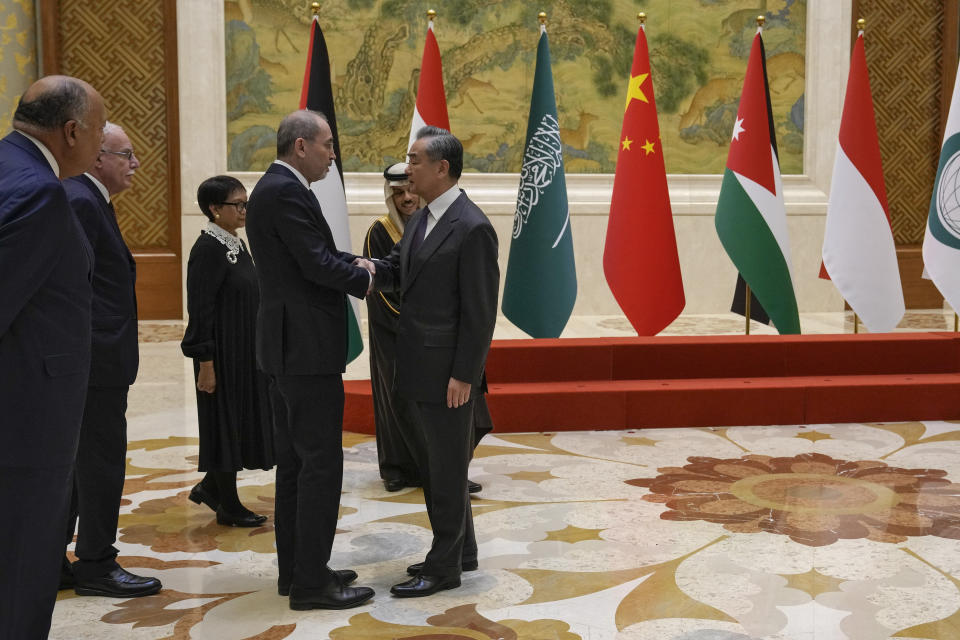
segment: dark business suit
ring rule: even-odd
[[[71,485],[71,476],[85,398],[90,359],[90,316],[92,255],[83,232],[72,213],[63,186],[36,145],[16,131],[0,141],[0,395],[0,501],[6,514],[0,535],[0,638],[21,640],[47,637],[57,589]]]
[[[73,566],[74,575],[81,580],[100,577],[117,567],[116,531],[124,481],[127,438],[126,410],[128,389],[136,378],[139,361],[135,283],[136,264],[121,235],[113,206],[86,174],[63,181],[72,208],[83,228],[94,254],[91,366],[76,463],[74,491],[68,528],[68,540],[72,537],[78,511],[80,515],[76,549],[78,560]]]
[[[280,588],[289,586],[291,595],[309,595],[311,590],[323,590],[334,578],[328,564],[336,527],[342,481],[342,424],[344,395],[341,375],[345,369],[347,350],[347,293],[363,298],[370,282],[367,271],[351,264],[354,255],[338,251],[315,195],[284,166],[273,164],[251,191],[247,212],[247,234],[257,270],[261,296],[256,335],[257,365],[273,379],[275,453],[277,462],[275,520]]]
[[[416,212],[406,226],[404,236],[385,261],[377,263],[376,286],[400,291],[402,303],[397,341],[396,389],[409,403],[411,413],[417,417],[410,438],[423,481],[425,501],[435,536],[421,573],[432,576],[459,576],[462,562],[476,560],[477,551],[467,487],[467,468],[473,452],[474,405],[481,396],[485,362],[495,324],[499,276],[496,233],[482,211],[461,192],[414,253],[410,250],[414,236],[425,222],[426,208]],[[451,377],[471,385],[471,400],[455,410],[446,406],[447,388]]]

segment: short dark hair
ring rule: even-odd
[[[320,117],[326,123],[328,118],[321,112],[303,109],[291,113],[282,120],[278,128],[277,137],[277,157],[281,158],[291,154],[296,139],[301,138],[312,141],[320,133],[320,128],[315,117],[305,117],[309,114]]]
[[[197,192],[197,200],[202,212],[210,221],[214,221],[214,216],[210,209],[211,206],[223,203],[230,195],[233,192],[239,189],[245,190],[243,184],[235,177],[224,175],[217,175],[203,181],[199,186]]]
[[[461,175],[463,166],[463,147],[460,141],[448,130],[433,126],[424,126],[417,131],[416,139],[431,138],[428,142],[425,149],[428,158],[433,161],[447,160],[449,167],[449,175],[455,179],[459,179]]]
[[[61,127],[70,120],[74,120],[82,124],[89,107],[87,92],[79,82],[71,78],[63,78],[55,86],[27,101],[21,97],[13,117],[13,125],[24,125],[42,131],[51,131]]]

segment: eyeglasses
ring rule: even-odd
[[[135,152],[133,150],[119,151],[114,151],[103,149],[101,149],[100,152],[119,156],[124,157],[128,162],[135,156]]]
[[[218,203],[221,205],[230,205],[236,207],[238,212],[244,212],[247,208],[247,201],[234,201],[232,202],[229,201],[225,202]]]

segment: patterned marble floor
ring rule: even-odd
[[[333,639],[700,640],[952,639],[960,637],[960,423],[935,422],[491,435],[480,445],[469,476],[485,485],[473,506],[480,551],[480,571],[463,574],[463,587],[423,599],[403,600],[390,597],[389,586],[403,578],[405,565],[422,559],[430,539],[420,490],[386,493],[378,479],[373,438],[344,434],[345,473],[340,525],[332,566],[357,569],[361,583],[378,591],[369,605],[346,611],[293,612],[276,592],[272,521],[255,530],[218,527],[212,512],[185,499],[198,478],[195,405],[189,367],[179,353],[177,325],[145,325],[141,374],[130,395],[128,468],[119,532],[122,565],[134,571],[160,577],[166,589],[151,598],[117,600],[60,593],[50,638],[61,639]],[[272,516],[273,472],[244,472],[241,477],[241,497],[251,509]],[[585,328],[603,332],[601,318]]]

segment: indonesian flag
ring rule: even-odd
[[[309,185],[321,205],[322,212],[334,238],[337,250],[351,252],[351,247],[348,212],[343,181],[343,173],[331,82],[329,53],[316,15],[311,24],[310,40],[299,108],[321,111],[326,117],[333,136],[336,171],[330,170],[324,178]],[[363,346],[359,322],[359,302],[351,296],[347,296],[347,327],[348,333],[347,362],[351,362],[361,353]]]
[[[781,334],[795,334],[800,332],[799,314],[794,290],[786,215],[766,73],[762,38],[759,30],[753,42],[717,207],[715,225],[721,242],[732,261]]]
[[[923,246],[924,268],[940,292],[955,311],[960,310],[960,83],[955,81],[953,93],[945,130],[937,173],[929,210]]]
[[[893,330],[904,315],[905,307],[890,220],[862,32],[856,41],[852,56],[830,194],[822,256],[825,269],[841,294],[871,332],[887,332]]]
[[[437,41],[433,31],[433,21],[429,20],[421,67],[416,100],[408,145],[408,150],[416,139],[416,133],[423,126],[435,126],[450,130],[443,80],[441,58]]]
[[[604,273],[614,297],[639,335],[656,335],[674,320],[684,308],[685,300],[656,109],[648,48],[643,25],[638,31],[624,114],[603,258]]]

